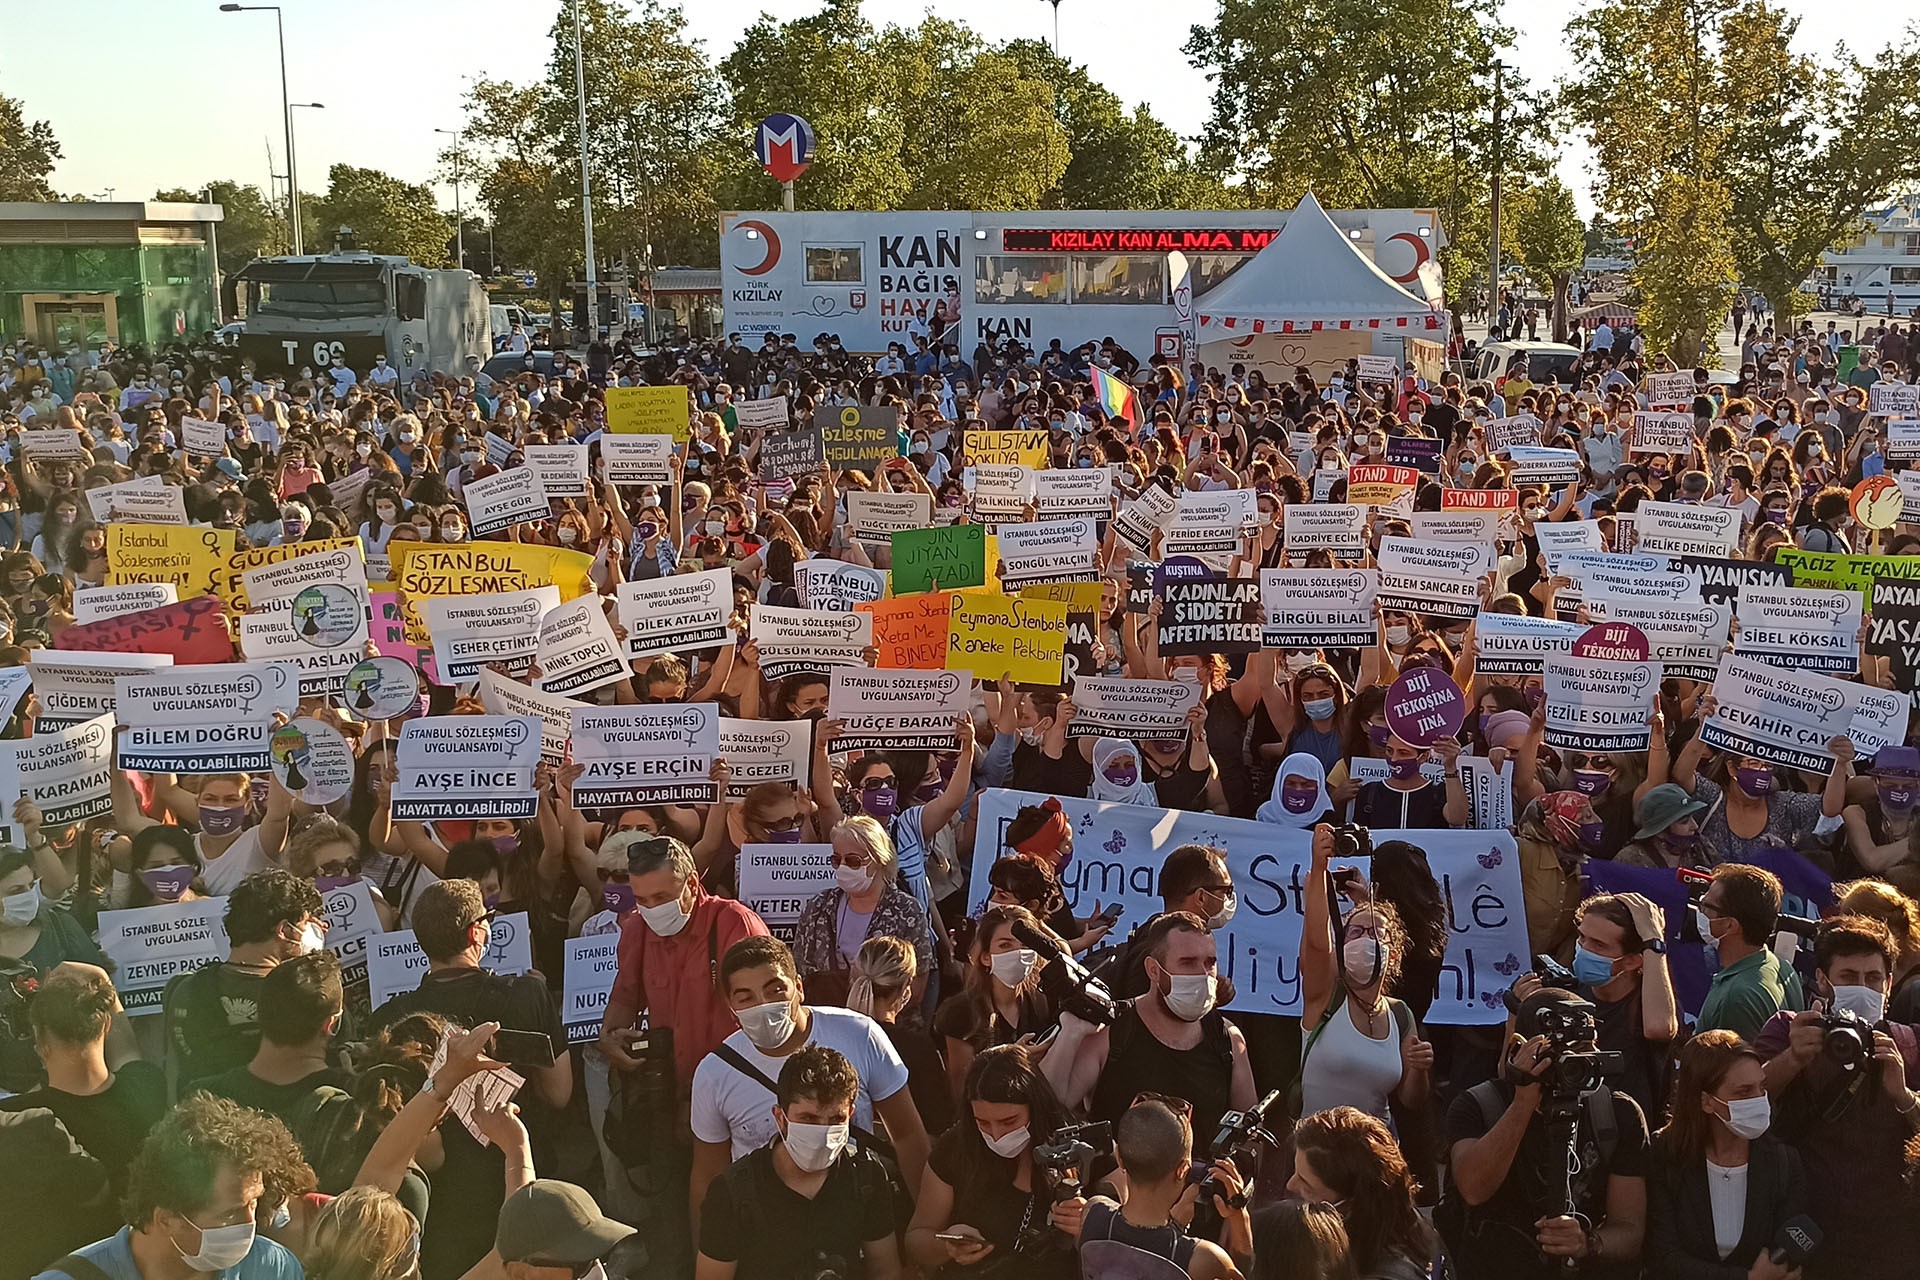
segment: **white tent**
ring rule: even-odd
[[[1312,194],[1308,192],[1270,243],[1222,284],[1197,299],[1199,339],[1202,343],[1249,333],[1302,333],[1332,330],[1371,330],[1399,336],[1426,335],[1444,342],[1446,317],[1388,276],[1338,229]]]

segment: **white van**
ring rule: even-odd
[[[531,339],[534,329],[530,316],[524,308],[516,304],[492,304],[489,308],[493,348],[497,351],[501,348],[515,323],[522,325],[524,333]]]

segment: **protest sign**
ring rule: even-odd
[[[710,778],[718,748],[718,709],[713,703],[602,707],[580,706],[572,710],[571,761],[585,768],[572,787],[574,808],[609,813],[642,805],[714,803],[718,787]]]
[[[961,672],[846,668],[841,666],[830,673],[828,716],[844,722],[841,734],[831,744],[835,752],[853,749],[949,750],[954,742],[956,718],[968,712],[970,681]]]
[[[539,669],[539,688],[546,693],[578,695],[627,679],[631,671],[605,613],[603,602],[599,596],[587,596],[549,609],[538,624],[536,662]]]
[[[1490,545],[1506,536],[1501,532],[1499,513],[1491,510],[1456,510],[1435,512],[1415,511],[1411,518],[1413,537],[1419,541],[1437,542],[1486,543]]]
[[[1412,538],[1387,536],[1381,539],[1378,559],[1381,568],[1412,573],[1456,576],[1466,579],[1477,579],[1494,568],[1493,543],[1464,543],[1456,542],[1428,544]]]
[[[534,776],[541,748],[541,727],[533,717],[500,715],[425,716],[404,722],[394,756],[397,777],[391,789],[391,815],[394,820],[529,818],[538,812]]]
[[[986,464],[973,469],[975,480],[972,496],[972,510],[987,523],[1024,518],[1025,509],[1034,504],[1037,496],[1037,473],[1034,469],[1019,465]]]
[[[531,718],[539,723],[541,731],[539,754],[545,761],[557,763],[564,759],[571,728],[571,713],[574,708],[583,704],[572,698],[543,691],[488,669],[482,669],[478,681],[478,695],[484,708],[493,715]]]
[[[773,395],[761,399],[733,401],[731,405],[736,426],[741,429],[751,430],[776,431],[786,427],[789,421],[789,407],[787,397],[783,395]]]
[[[208,584],[234,550],[236,532],[231,529],[172,527],[143,524],[110,524],[107,528],[107,571],[103,579],[104,586],[162,582],[174,585],[182,602],[204,593]]]
[[[381,933],[369,938],[366,952],[371,1007],[376,1009],[395,996],[418,988],[428,969],[428,961],[412,930]],[[532,970],[531,936],[528,913],[520,912],[494,917],[488,943],[479,960],[482,968],[498,976],[514,976]]]
[[[1504,760],[1497,769],[1487,758],[1462,754],[1455,759],[1469,803],[1471,828],[1482,830],[1505,830],[1515,826],[1512,785],[1513,760]]]
[[[1855,672],[1858,668],[1862,598],[1854,591],[1800,587],[1782,589],[1751,587],[1742,592],[1734,613],[1740,624],[1736,640],[1737,653],[1786,667],[1825,672]]]
[[[1035,503],[1037,512],[1041,517],[1083,516],[1104,519],[1112,515],[1113,475],[1104,467],[1045,469],[1036,473]]]
[[[1381,569],[1378,574],[1376,596],[1381,609],[1422,614],[1444,620],[1462,620],[1475,618],[1480,608],[1480,582],[1476,579],[1451,577],[1439,574]],[[1438,546],[1462,546],[1467,544],[1434,544]]]
[[[165,484],[158,486],[118,489],[108,501],[105,520],[143,526],[186,527],[189,523],[184,503],[184,490],[178,486]]]
[[[1688,370],[1670,372],[1650,372],[1646,374],[1646,384],[1649,404],[1656,407],[1690,406],[1695,396],[1696,386],[1692,372]]]
[[[1644,634],[1650,647],[1650,660],[1659,663],[1665,676],[1705,681],[1713,680],[1725,651],[1731,620],[1731,607],[1724,603],[1633,602],[1597,597],[1584,601],[1591,622],[1617,622],[1631,625]]]
[[[767,782],[787,783],[799,787],[808,786],[812,744],[813,721],[803,719],[784,721],[745,720],[722,717],[718,720],[718,755],[731,769],[726,800],[740,800],[754,787]]]
[[[1181,680],[1142,680],[1082,675],[1072,683],[1073,718],[1068,724],[1069,738],[1113,736],[1131,740],[1178,737],[1186,731],[1188,714],[1201,698],[1198,682]]]
[[[859,603],[881,600],[887,593],[889,576],[887,571],[818,558],[798,562],[794,567],[795,586],[806,606],[813,609],[833,611],[850,611]]]
[[[279,783],[296,801],[317,808],[342,800],[351,791],[355,777],[355,755],[339,731],[331,724],[303,716],[277,728],[270,738],[271,770]]]
[[[266,773],[271,766],[269,748],[275,713],[292,716],[300,699],[296,672],[286,664],[257,662],[167,668],[116,677],[116,716],[123,729],[117,740],[117,768],[143,772],[200,775],[223,773]]]
[[[1174,512],[1164,531],[1161,550],[1164,556],[1185,555],[1229,556],[1242,548],[1241,503],[1228,492],[1183,493],[1177,501]]]
[[[1531,414],[1523,413],[1489,420],[1482,427],[1484,447],[1489,453],[1508,454],[1516,446],[1540,446],[1543,426],[1541,419]]]
[[[1456,736],[1467,715],[1467,697],[1449,674],[1430,667],[1418,667],[1400,674],[1388,690],[1383,704],[1383,714],[1392,733],[1402,741],[1417,747],[1429,747],[1437,740]]]
[[[566,939],[564,946],[561,1018],[565,1040],[568,1045],[591,1044],[597,1040],[618,973],[619,932],[599,934]]]
[[[511,440],[489,431],[485,436],[483,442],[486,461],[496,467],[504,467],[515,446]]]
[[[1789,567],[1793,585],[1853,590],[1865,600],[1875,579],[1920,579],[1920,556],[1858,555],[1807,551],[1784,545],[1774,548],[1774,562]]]
[[[348,671],[343,684],[342,707],[369,721],[390,719],[416,707],[419,696],[417,673],[412,664],[399,657],[378,656],[358,663]]]
[[[763,481],[774,481],[819,473],[825,463],[826,456],[822,432],[816,425],[792,430],[770,431],[760,442],[759,475]]]
[[[1535,522],[1532,530],[1541,553],[1545,559],[1549,576],[1558,575],[1563,555],[1568,552],[1587,552],[1600,553],[1605,550],[1601,529],[1598,521],[1586,520],[1559,522],[1541,520]]]
[[[1560,573],[1574,581],[1574,591],[1561,593],[1560,608],[1568,611],[1577,599],[1591,596],[1630,601],[1681,601],[1694,599],[1699,593],[1695,580],[1687,574],[1668,571],[1666,557],[1649,555],[1625,555],[1595,552],[1562,552],[1560,559]]]
[[[1892,527],[1901,520],[1904,506],[1900,485],[1894,477],[1882,474],[1869,476],[1854,485],[1849,494],[1849,510],[1860,528],[1877,532]]]
[[[613,485],[666,484],[673,482],[674,472],[670,461],[678,444],[673,437],[665,435],[642,435],[620,436],[603,434],[598,442],[604,481]]]
[[[1036,470],[1046,467],[1048,455],[1048,433],[1046,429],[969,429],[965,436],[966,461],[973,466],[991,465],[1022,466]]]
[[[1889,460],[1909,460],[1920,459],[1920,418],[1909,417],[1889,421],[1884,425],[1882,450]]]
[[[1633,416],[1630,455],[1661,455],[1672,454],[1691,455],[1694,443],[1693,432],[1693,417],[1691,413],[1637,412]]]
[[[1167,583],[1162,593],[1162,608],[1158,628],[1158,652],[1163,656],[1253,653],[1262,647],[1262,625],[1259,619],[1260,581],[1250,578],[1209,578]]]
[[[29,427],[18,436],[23,456],[36,462],[49,462],[65,460],[91,462],[92,456],[81,440],[81,432],[76,428],[55,428]]]
[[[1882,579],[1872,583],[1866,649],[1869,654],[1893,658],[1897,667],[1909,672],[1920,670],[1920,583],[1906,580]]]
[[[1912,383],[1887,380],[1883,378],[1869,386],[1869,413],[1890,418],[1912,418],[1920,414],[1920,386]]]
[[[1699,726],[1699,737],[1705,745],[1822,775],[1829,771],[1834,761],[1828,743],[1850,733],[1851,703],[1839,680],[1802,672],[1794,672],[1735,655],[1724,659],[1713,685],[1716,712]]]
[[[1694,582],[1694,592],[1703,602],[1732,604],[1738,597],[1741,588],[1746,585],[1785,586],[1791,581],[1791,574],[1785,566],[1773,563],[1718,557],[1678,556],[1669,558],[1668,571],[1687,575]]]
[[[0,797],[6,797],[0,828],[5,843],[21,849],[27,842],[13,820],[13,804],[22,796],[32,798],[41,811],[42,827],[50,831],[112,813],[110,770],[113,764],[114,720],[109,714],[70,725],[39,731],[27,738],[0,740]]]
[[[682,444],[689,438],[691,402],[688,389],[683,385],[608,387],[604,390],[607,430],[610,434],[637,435],[667,435]]]
[[[36,649],[28,652],[28,672],[38,705],[35,728],[39,731],[76,723],[115,711],[116,680],[119,675],[147,672],[175,665],[170,654],[101,653],[56,649]]]
[[[1299,1015],[1301,1004],[1297,963],[1305,897],[1295,887],[1309,882],[1311,832],[1207,814],[1062,796],[1057,799],[1075,832],[1097,833],[1101,839],[1077,850],[1061,881],[1068,909],[1090,913],[1095,900],[1121,903],[1128,919],[1148,919],[1161,910],[1156,877],[1166,854],[1184,843],[1225,849],[1227,870],[1239,893],[1240,911],[1216,933],[1223,975],[1233,978],[1235,997],[1226,1010]],[[1438,1024],[1498,1025],[1506,1016],[1502,998],[1513,979],[1527,968],[1528,947],[1516,842],[1506,831],[1431,830],[1405,833],[1425,854],[1453,921],[1428,1021]],[[970,885],[970,908],[976,912],[985,905],[992,862],[1006,848],[1006,828],[1021,807],[1045,803],[1047,795],[990,788],[981,793]]]
[[[588,450],[584,444],[558,443],[554,444],[528,444],[523,447],[527,468],[534,471],[547,501],[588,497]]]
[[[63,649],[79,652],[147,653],[163,650],[182,666],[230,661],[234,644],[223,610],[217,598],[201,596],[188,600],[125,613],[104,620],[70,625],[59,634]]]
[[[32,687],[31,668],[21,666],[0,668],[0,720],[10,719],[19,705],[20,701]]]
[[[163,479],[155,474],[109,485],[105,485],[89,488],[83,491],[95,523],[106,524],[110,519],[114,501],[121,494],[128,491],[166,487]]]
[[[628,657],[651,657],[657,653],[715,645],[731,638],[727,624],[733,609],[732,572],[720,568],[658,579],[624,582],[619,585],[617,596],[620,624],[627,630],[626,653]]]
[[[873,472],[889,459],[899,456],[899,412],[896,406],[843,405],[836,408],[824,406],[815,414],[815,424],[821,428],[826,462],[832,468]]]
[[[1475,624],[1475,673],[1486,675],[1541,675],[1548,656],[1567,655],[1586,628],[1581,625],[1525,615],[1481,613]]]
[[[1636,549],[1642,554],[1662,554],[1722,557],[1734,554],[1739,548],[1742,514],[1738,507],[1713,507],[1696,504],[1644,501],[1635,509]]]
[[[354,511],[377,472],[375,468],[368,467],[328,482],[328,493],[333,499],[334,505],[347,512]]]
[[[847,493],[847,521],[853,537],[866,541],[888,542],[893,532],[927,528],[931,522],[931,495],[923,492],[874,492],[852,490]]]
[[[1478,511],[1492,511],[1498,518],[1498,538],[1504,542],[1518,537],[1519,492],[1511,488],[1492,490],[1447,488],[1442,490],[1441,509],[1443,513]]]
[[[98,915],[98,941],[112,969],[113,984],[128,1017],[138,1017],[161,1013],[164,990],[171,979],[227,957],[229,942],[223,926],[227,901],[226,897],[211,897],[125,910],[103,911]]]
[[[1160,485],[1149,483],[1134,500],[1121,508],[1112,522],[1112,531],[1137,553],[1143,556],[1153,554],[1154,536],[1167,525],[1177,508],[1177,499]]]
[[[1393,356],[1385,355],[1361,354],[1356,357],[1356,371],[1360,379],[1371,381],[1389,381],[1397,374],[1397,365]]]
[[[388,544],[411,643],[427,648],[431,643],[419,605],[426,596],[465,596],[511,592],[546,585],[557,586],[563,603],[595,590],[589,574],[592,557],[562,548],[528,544],[495,543],[429,544],[396,541]]]
[[[891,536],[892,589],[897,597],[918,592],[985,585],[985,528],[980,525],[955,525],[939,528],[904,530]]]
[[[950,619],[952,595],[935,592],[886,600],[856,604],[855,611],[871,617],[873,644],[879,655],[876,666],[886,669],[944,670]]]
[[[986,684],[1005,677],[1017,683],[1056,688],[1061,684],[1066,639],[1068,606],[1064,603],[987,593],[955,592],[949,599],[949,627],[945,666],[949,671],[968,672]]]
[[[1309,551],[1323,549],[1338,557],[1358,557],[1367,551],[1365,532],[1369,509],[1359,504],[1288,503],[1283,509],[1283,538],[1285,551],[1291,556],[1303,556]]]
[[[1596,752],[1645,750],[1649,743],[1649,719],[1661,677],[1660,665],[1649,661],[1650,643],[1634,626],[1612,621],[1587,628],[1568,654],[1551,654],[1545,661],[1546,718],[1545,741],[1558,749]]]
[[[312,559],[312,566],[330,563],[342,566],[344,572],[355,573],[353,581],[364,587],[368,585],[361,540],[356,536],[236,550],[212,570],[200,584],[200,589],[225,601],[232,612],[239,614],[252,612],[254,605],[246,586],[247,575],[268,566],[296,560],[308,562],[311,557],[341,553],[352,557],[351,568],[343,561],[324,562]],[[281,594],[290,595],[307,585],[328,580],[323,574],[316,574]],[[277,587],[286,585],[282,580],[269,577],[262,580]],[[421,547],[425,544],[413,543],[407,545]]]
[[[244,612],[260,612],[277,606],[284,611],[294,598],[310,587],[324,585],[345,587],[357,595],[360,607],[364,610],[369,589],[363,554],[358,538],[339,540],[343,545],[333,548],[319,548],[304,554],[289,555],[265,564],[246,568],[241,571],[242,590],[239,597],[246,602]]]
[[[997,576],[1005,587],[1015,588],[1031,584],[1093,580],[1097,579],[1099,545],[1095,520],[1083,517],[1001,525],[996,531],[998,556]]]
[[[834,666],[864,666],[864,652],[872,643],[872,621],[870,615],[851,612],[810,610],[755,604],[750,617],[751,636],[758,648],[760,673],[765,679],[776,680],[804,672],[822,674]]]
[[[338,586],[317,586],[307,588],[287,603],[293,608],[246,615],[240,619],[240,653],[249,661],[283,663],[297,671],[301,696],[322,697],[342,693],[347,674],[364,656],[369,634],[368,612],[365,596]]]
[[[384,931],[373,900],[371,886],[366,880],[357,878],[341,883],[328,883],[328,877],[320,877],[315,881],[323,902],[321,914],[327,925],[324,936],[326,947],[340,960],[342,981],[350,988],[364,988],[367,981],[367,940]]]
[[[1387,461],[1396,465],[1409,466],[1427,475],[1438,475],[1441,469],[1442,442],[1435,438],[1423,436],[1389,435],[1385,457]]]
[[[1382,464],[1355,464],[1348,469],[1347,501],[1362,506],[1389,510],[1401,514],[1410,514],[1413,491],[1419,482],[1420,474],[1415,468]]]
[[[466,480],[461,492],[469,515],[472,535],[482,537],[512,526],[547,518],[551,511],[538,473],[530,466],[520,466],[483,478]]]
[[[1301,650],[1371,645],[1377,638],[1373,607],[1379,574],[1373,570],[1262,569],[1259,577],[1264,619],[1262,634],[1264,648]]]
[[[464,597],[434,597],[424,603],[442,683],[448,684],[475,679],[483,666],[505,664],[509,674],[524,674],[539,649],[542,619],[561,604],[556,587],[544,586],[522,591]]]
[[[226,428],[221,422],[202,419],[186,414],[181,420],[181,440],[186,454],[207,457],[218,457],[224,454],[227,440]]]
[[[1516,485],[1558,485],[1577,481],[1581,475],[1583,464],[1580,454],[1572,449],[1537,447],[1516,445],[1508,452],[1513,466],[1509,479]]]
[[[791,943],[800,914],[812,899],[836,884],[831,860],[832,844],[744,844],[739,853],[737,877],[740,901],[757,913],[773,935]]]

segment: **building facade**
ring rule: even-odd
[[[9,341],[25,340],[65,348],[104,341],[155,345],[204,333],[219,326],[213,239],[223,211],[217,204],[73,201],[69,202],[0,202],[0,332]]]

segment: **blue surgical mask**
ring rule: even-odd
[[[1578,981],[1590,989],[1606,984],[1614,977],[1614,960],[1597,955],[1576,944],[1571,970]]]
[[[1336,712],[1336,701],[1333,697],[1323,698],[1305,700],[1302,704],[1303,709],[1310,720],[1318,721],[1331,718]]]

